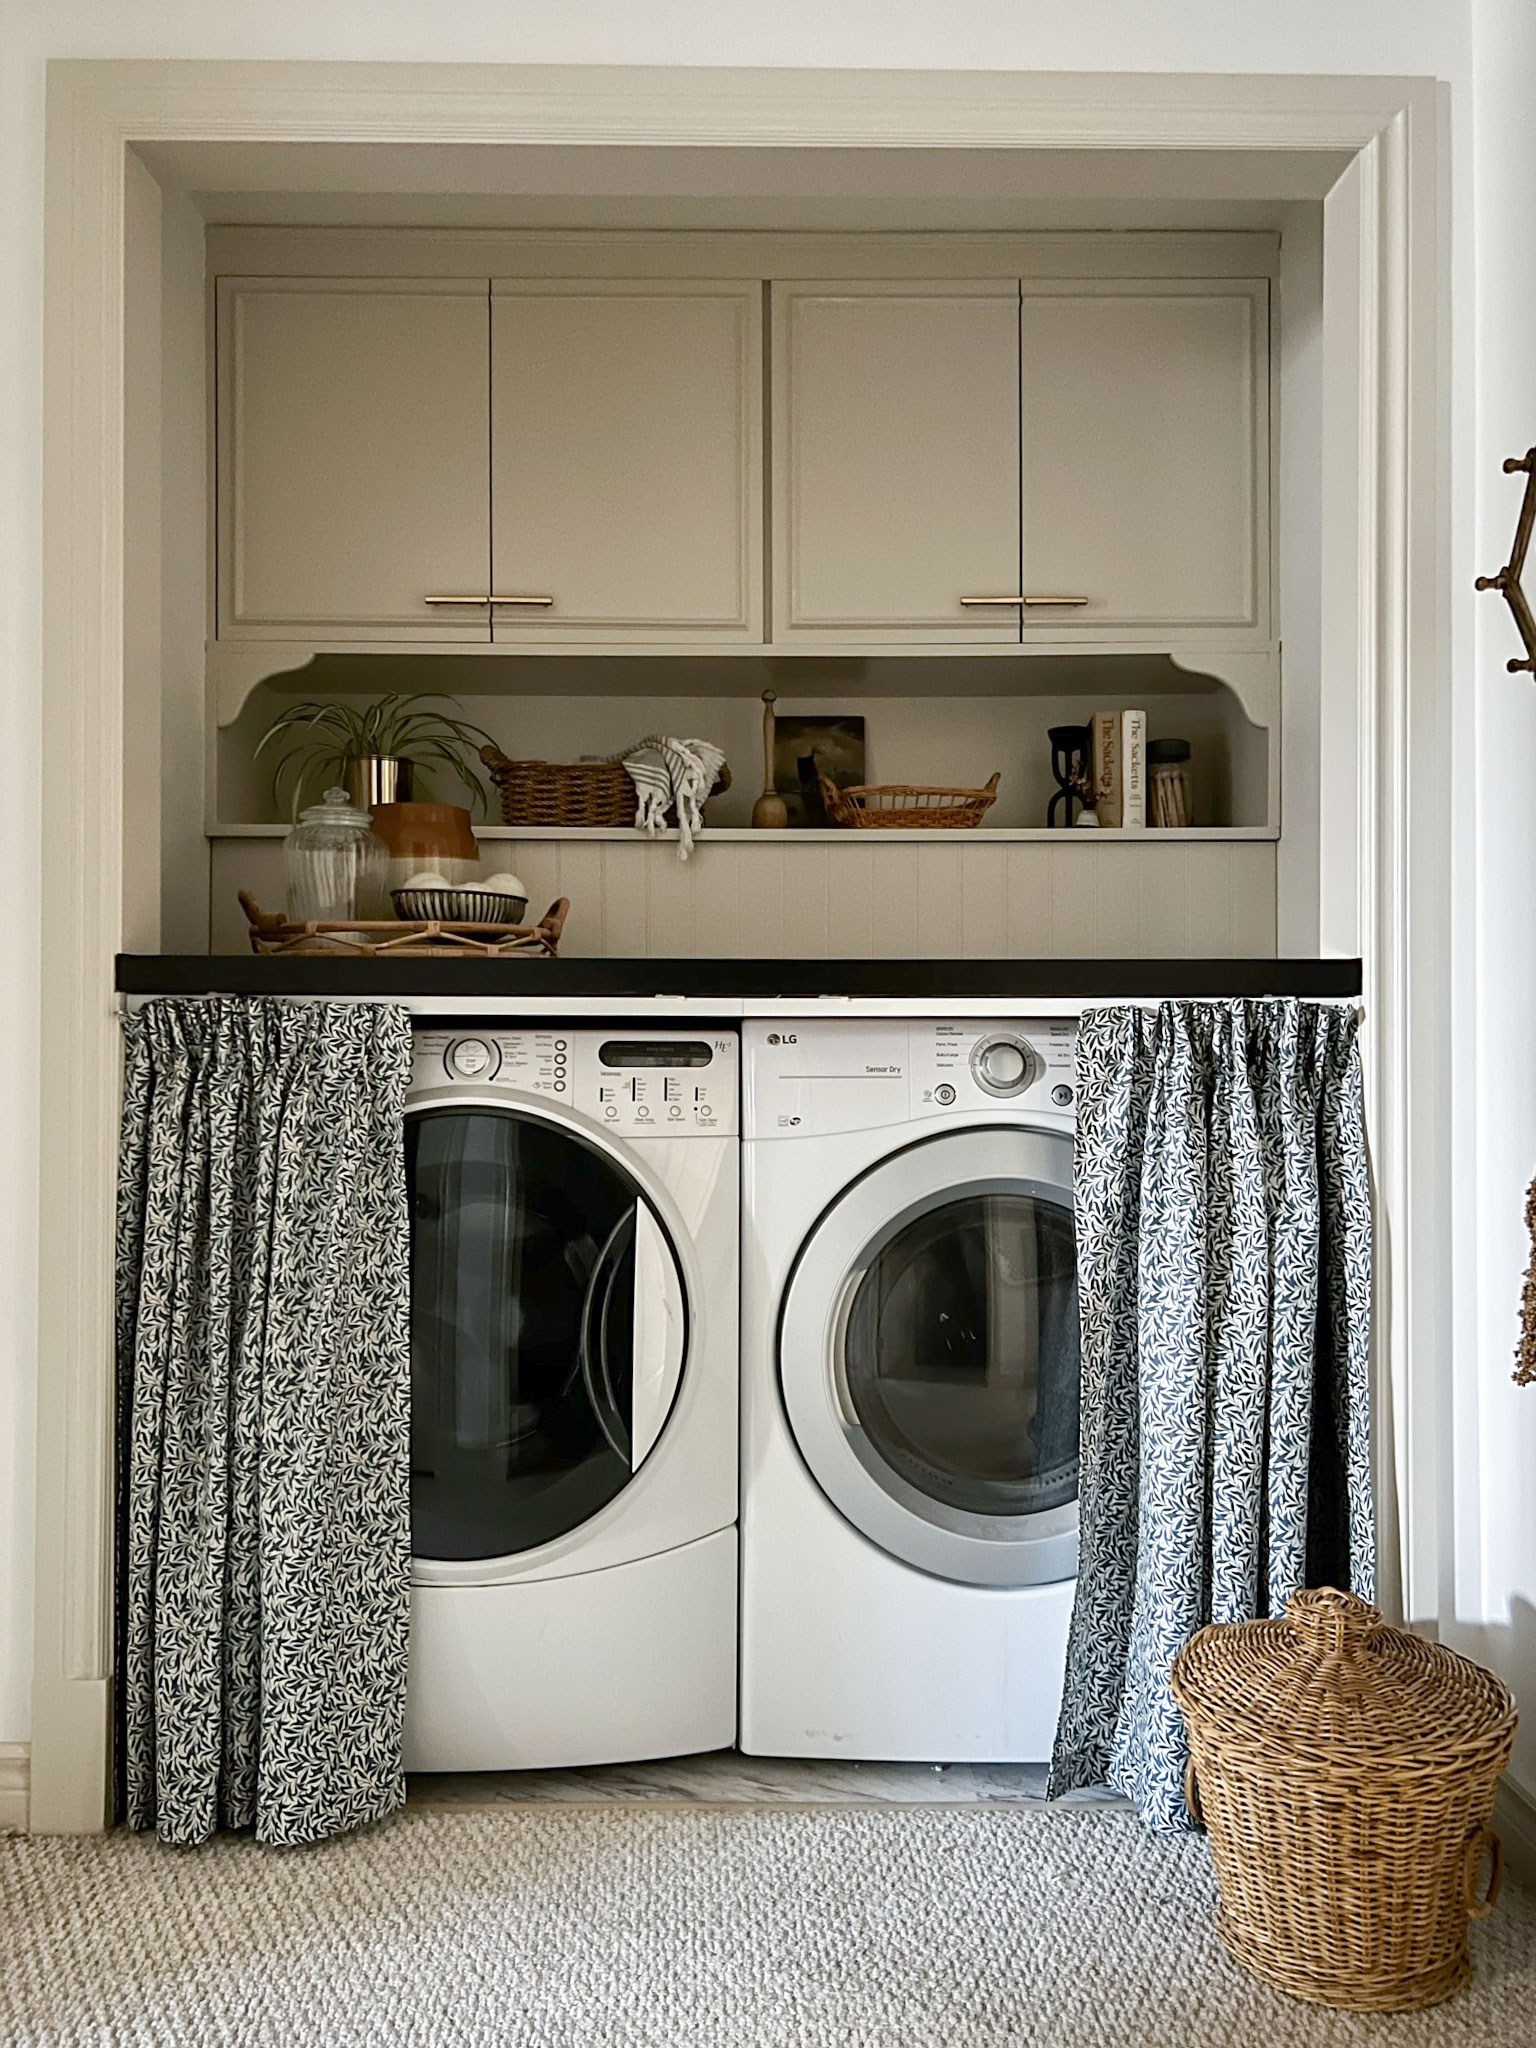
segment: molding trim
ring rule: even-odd
[[[50,63],[45,213],[44,836],[58,852],[45,877],[42,1114],[38,1497],[32,1820],[40,1832],[92,1831],[105,1825],[110,1727],[113,1203],[119,1079],[112,957],[155,927],[155,906],[124,899],[137,874],[124,849],[124,308],[126,151],[134,143],[244,141],[882,147],[1346,150],[1369,166],[1370,205],[1332,210],[1334,277],[1351,277],[1361,316],[1324,375],[1346,435],[1325,476],[1323,554],[1348,560],[1323,668],[1340,727],[1322,737],[1347,782],[1326,851],[1325,945],[1366,959],[1366,1035],[1386,1293],[1380,1343],[1397,1396],[1406,1525],[1416,1532],[1408,1611],[1425,1613],[1437,1568],[1433,1470],[1446,1213],[1442,941],[1450,833],[1437,756],[1442,489],[1437,438],[1440,160],[1435,83],[1411,79],[68,61]]]
[[[0,1832],[26,1833],[29,1825],[30,1749],[27,1743],[12,1742],[0,1744]]]

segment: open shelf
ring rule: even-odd
[[[1188,740],[1195,830],[1275,837],[1279,827],[1278,654],[1165,652],[1055,654],[1004,649],[1007,658],[771,656],[731,659],[435,656],[408,661],[393,655],[329,654],[251,684],[235,717],[212,733],[208,803],[210,815],[242,824],[279,823],[267,759],[254,758],[259,737],[299,692],[337,704],[391,688],[442,690],[511,757],[561,762],[614,759],[647,734],[697,735],[720,746],[733,771],[733,786],[710,801],[708,838],[754,838],[750,818],[761,782],[762,688],[774,688],[780,717],[858,719],[863,730],[863,781],[977,788],[998,773],[998,797],[976,839],[1043,837],[1052,793],[1050,728],[1085,724],[1095,711],[1146,710],[1149,740],[1176,736]],[[791,837],[804,844],[815,835],[792,824]],[[457,801],[455,790],[419,792]]]
[[[1132,842],[1136,844],[1276,840],[1279,829],[1266,826],[1220,826],[1137,830],[1105,829],[979,828],[961,830],[802,828],[775,830],[707,827],[694,835],[696,843],[787,845],[960,844],[1039,843],[1043,844]],[[505,842],[630,842],[644,844],[678,839],[675,828],[651,836],[630,828],[513,827],[475,823],[477,840]],[[206,828],[209,839],[283,839],[290,828],[287,824],[212,823]]]

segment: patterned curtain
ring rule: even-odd
[[[128,1016],[118,1214],[118,1337],[120,1446],[119,1722],[121,1786],[128,1823],[180,1844],[251,1824],[261,1842],[298,1844],[354,1827],[399,1806],[409,1590],[409,1231],[403,1139],[411,1021],[403,1007],[219,998],[158,1000]]]
[[[1166,1003],[1155,1009],[1109,1007],[1084,1014],[1077,1045],[1078,1123],[1075,1181],[1082,1347],[1081,1556],[1050,1791],[1107,1782],[1134,1800],[1154,1830],[1189,1828],[1181,1787],[1188,1747],[1167,1679],[1173,1655],[1202,1624],[1278,1614],[1302,1585],[1334,1584],[1371,1597],[1374,1576],[1369,1397],[1372,1218],[1354,1012],[1289,1001]]]

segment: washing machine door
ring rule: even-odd
[[[406,1156],[412,1219],[412,1543],[418,1559],[480,1560],[521,1554],[566,1534],[602,1510],[628,1486],[661,1433],[680,1385],[687,1342],[685,1295],[677,1253],[658,1211],[622,1158],[562,1121],[507,1106],[474,1102],[407,1113]]]
[[[783,1398],[794,1436],[816,1481],[847,1520],[890,1555],[944,1578],[986,1586],[1017,1586],[1069,1579],[1076,1569],[1080,1365],[1070,1139],[1042,1130],[993,1127],[942,1134],[886,1158],[849,1187],[818,1222],[798,1257],[783,1304],[779,1350]]]

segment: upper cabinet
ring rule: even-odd
[[[219,636],[290,640],[484,640],[486,613],[431,606],[430,595],[483,592],[490,572],[486,282],[226,277],[218,292]]]
[[[505,280],[493,287],[491,332],[492,580],[495,641],[762,640],[761,283]]]
[[[1018,612],[979,601],[1016,590],[1019,564],[1019,412],[1017,280],[944,283],[775,283],[772,351],[775,497],[775,639],[811,635],[847,641],[1014,641],[1018,640]]]
[[[1137,643],[1191,635],[1255,640],[1268,637],[1268,285],[1265,279],[1021,280],[962,283],[774,284],[775,641],[903,643]]]
[[[1267,284],[1261,280],[1160,281],[1130,283],[1025,282],[1020,303],[1023,619],[1026,639],[1266,631],[1265,598],[1268,549]]]
[[[1259,237],[550,237],[291,237],[275,230],[227,230],[215,302],[218,539],[215,620],[224,684],[236,702],[269,658],[264,644],[615,650],[1134,648],[1271,646],[1269,293],[1275,246]],[[412,260],[441,276],[395,275]]]
[[[219,630],[221,638],[403,643],[682,641],[707,645],[761,642],[761,283],[693,283],[223,279],[219,296]]]

